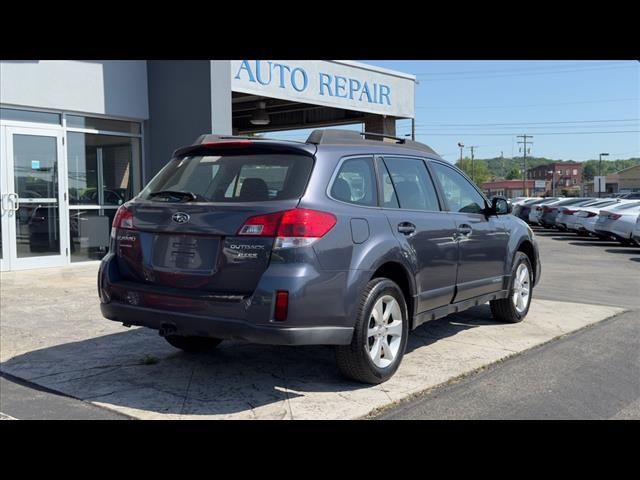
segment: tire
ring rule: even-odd
[[[522,321],[526,316],[529,309],[532,296],[533,284],[533,270],[528,256],[522,252],[518,251],[515,256],[513,264],[509,294],[507,298],[490,301],[490,306],[493,317],[499,321],[507,323],[517,323]],[[522,275],[526,278],[523,283],[518,277]],[[526,274],[521,273],[524,269],[528,270]],[[524,294],[526,291],[526,298]]]
[[[208,337],[190,336],[169,335],[163,338],[174,347],[189,353],[201,353],[209,351],[216,347],[222,340]]]
[[[406,348],[409,329],[409,321],[406,303],[403,293],[396,283],[386,278],[375,278],[368,283],[360,300],[351,345],[336,346],[336,359],[338,368],[344,376],[359,382],[371,384],[378,384],[384,382],[393,376],[401,362]],[[384,318],[385,312],[390,312],[386,322]],[[384,335],[391,331],[393,335]],[[378,323],[374,316],[380,319]],[[394,325],[390,329],[387,325]]]

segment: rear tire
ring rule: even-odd
[[[509,323],[517,323],[522,321],[526,316],[529,309],[532,296],[533,284],[533,270],[528,256],[522,252],[518,251],[515,256],[512,271],[508,298],[490,301],[490,306],[493,317],[499,321]]]
[[[375,278],[368,283],[360,300],[351,345],[336,346],[336,357],[337,365],[342,374],[349,378],[363,383],[376,384],[384,382],[393,376],[401,363],[406,347],[409,330],[407,308],[404,296],[397,284],[386,278]]]
[[[201,353],[209,351],[215,348],[222,340],[208,337],[190,336],[169,335],[163,338],[174,347],[189,353]]]

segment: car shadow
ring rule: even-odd
[[[605,252],[616,254],[636,254],[640,253],[638,248],[632,248],[634,247],[630,248],[610,249],[606,249]]]
[[[602,242],[603,240],[595,237],[581,236],[574,234],[570,234],[562,237],[554,236],[549,237],[552,238],[550,239],[561,241],[574,241],[579,240],[577,241],[594,242]]]
[[[372,387],[345,379],[336,368],[333,348],[329,346],[288,347],[250,344],[238,341],[225,341],[215,350],[202,354],[190,354],[174,349],[150,329],[135,328],[121,332],[35,350],[14,357],[0,365],[0,371],[57,392],[80,399],[144,412],[145,419],[158,414],[181,414],[199,416],[236,414],[240,412],[250,412],[259,407],[269,407],[260,411],[261,418],[288,418],[287,401],[312,392],[351,392]],[[413,331],[409,337],[407,354],[465,330],[486,325],[494,325],[488,305],[482,305],[459,314],[426,323]]]
[[[572,242],[568,243],[571,245],[582,246],[587,246],[608,247],[612,247],[619,246],[621,245],[617,242],[604,241],[590,242],[574,241],[576,242]]]
[[[629,260],[636,262],[640,262],[640,257],[635,257],[637,258],[629,258]]]

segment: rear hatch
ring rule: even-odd
[[[125,280],[186,291],[214,292],[219,294],[246,295],[253,292],[261,276],[268,266],[274,241],[273,237],[238,235],[248,218],[294,209],[304,192],[313,166],[313,154],[308,147],[240,141],[204,145],[183,149],[168,163],[135,200],[122,207],[115,219],[112,235],[120,271]]]

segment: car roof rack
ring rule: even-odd
[[[388,138],[394,140],[394,144],[400,146],[429,153],[433,155],[438,155],[435,151],[425,144],[404,138],[383,134],[367,132],[360,132],[352,130],[334,129],[317,129],[312,132],[307,139],[307,143],[317,144],[315,145],[329,144],[380,145],[380,140],[371,140],[365,137],[373,137]]]

